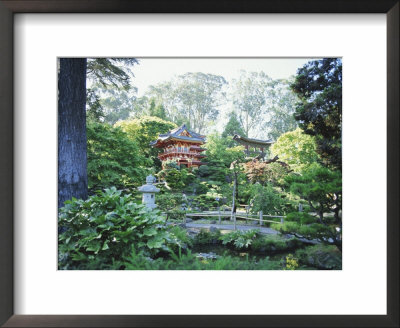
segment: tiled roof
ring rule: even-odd
[[[249,138],[241,136],[236,134],[235,136],[234,134],[233,140],[234,140],[242,144],[247,144],[251,145],[252,144],[260,146],[266,146],[271,144],[274,143],[272,140],[264,140]]]
[[[163,141],[165,141],[171,138],[173,138],[181,140],[192,141],[205,142],[205,136],[199,134],[194,132],[187,129],[185,124],[183,124],[183,125],[170,131],[169,132],[164,134],[160,134],[157,140],[150,143],[150,145],[154,145],[156,144],[158,140]],[[186,130],[192,137],[183,136],[179,135]]]

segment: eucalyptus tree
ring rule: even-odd
[[[258,72],[250,72],[242,71],[239,79],[234,79],[231,84],[231,98],[240,123],[246,136],[250,136],[258,138],[270,138],[275,139],[285,132],[293,130],[297,127],[297,123],[293,116],[297,99],[295,93],[291,90],[289,81],[281,79],[272,79],[262,71]]]
[[[148,95],[163,105],[169,119],[177,124],[186,123],[193,131],[204,133],[207,128],[209,123],[214,121],[217,117],[219,113],[219,107],[225,100],[225,93],[223,88],[227,83],[225,79],[221,76],[196,72],[198,73],[187,73],[179,76],[170,81],[164,82],[155,86],[151,86]]]
[[[251,72],[241,71],[240,79],[233,79],[231,85],[231,98],[238,117],[246,136],[249,137],[251,133],[255,134],[257,130],[261,127],[263,120],[264,107],[266,103],[268,90],[271,86],[273,81],[270,77],[263,72]]]
[[[265,118],[263,127],[267,132],[268,138],[275,140],[281,135],[287,132],[295,130],[298,125],[294,115],[296,108],[296,104],[299,100],[295,93],[290,89],[290,80],[275,80],[271,83],[271,87],[268,91],[264,112]]]
[[[180,112],[188,119],[189,124],[195,132],[200,132],[205,131],[208,122],[216,119],[219,113],[218,107],[224,100],[224,94],[222,91],[223,86],[228,82],[221,76],[210,74],[198,73],[189,73],[179,76],[176,91],[176,97],[178,101],[177,108],[178,106]]]
[[[90,108],[88,111],[88,118],[94,118],[95,121],[102,121],[112,125],[118,121],[127,119],[131,116],[135,109],[136,94],[137,88],[131,87],[128,89],[115,87],[113,84],[105,87],[99,83],[97,83],[92,85],[88,92],[88,96],[94,97],[95,102],[89,103]],[[93,117],[96,113],[98,117]]]

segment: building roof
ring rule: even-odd
[[[185,141],[193,141],[201,143],[205,143],[205,136],[199,134],[195,132],[188,130],[185,124],[183,124],[183,125],[170,131],[167,133],[163,134],[159,134],[159,136],[157,140],[150,142],[150,145],[155,146],[160,143],[164,143],[166,141],[170,139],[175,139]]]
[[[235,141],[243,145],[246,145],[258,147],[266,147],[274,143],[272,140],[264,140],[249,138],[245,137],[235,134],[233,138]]]

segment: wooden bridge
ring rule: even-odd
[[[284,216],[264,215],[262,211],[257,214],[251,214],[247,212],[242,212],[238,211],[233,213],[231,212],[216,210],[218,211],[207,211],[190,213],[186,213],[184,220],[185,224],[188,218],[211,217],[218,218],[218,225],[221,225],[222,218],[229,218],[233,223],[233,229],[237,231],[237,219],[241,219],[247,221],[251,221],[256,222],[261,227],[263,223],[267,223],[284,224]],[[270,220],[273,218],[278,218],[279,221]]]

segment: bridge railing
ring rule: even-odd
[[[228,217],[234,222],[234,228],[236,231],[237,217],[246,221],[257,221],[260,227],[265,223],[271,223],[284,224],[284,216],[270,215],[264,215],[262,211],[258,212],[258,214],[251,214],[247,212],[242,212],[238,211],[235,213],[225,211],[221,211],[217,210],[218,211],[207,211],[186,213],[184,219],[184,223],[186,223],[186,218],[205,217],[218,217],[218,223],[220,224],[223,217],[225,218]],[[279,221],[269,220],[263,218],[277,218],[281,220]]]

